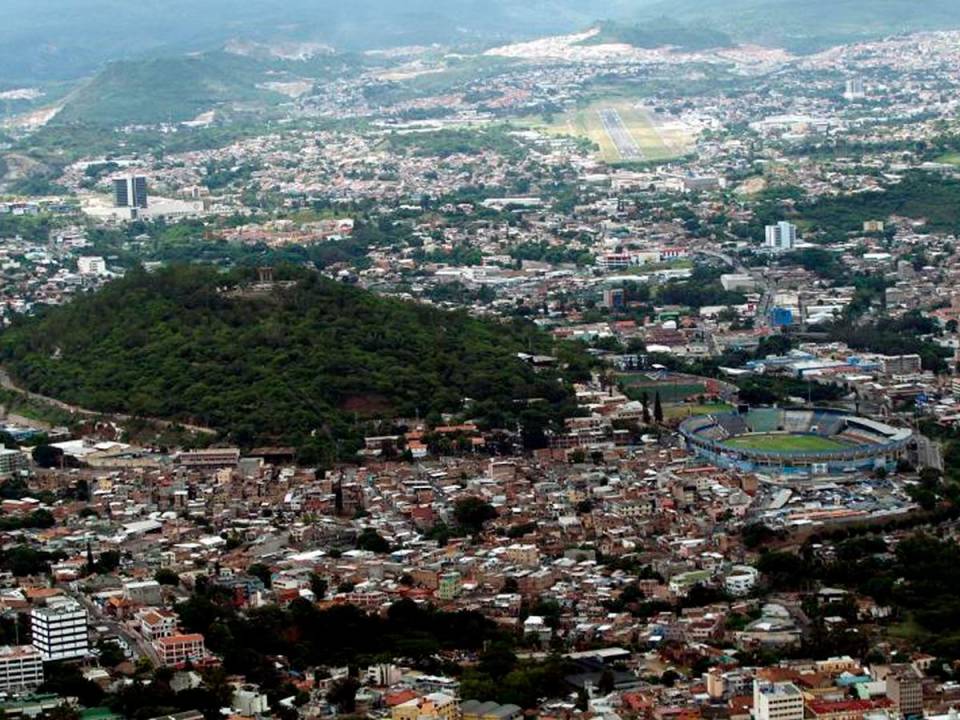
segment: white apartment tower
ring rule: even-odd
[[[85,657],[89,652],[87,611],[76,601],[68,600],[46,606],[33,608],[30,613],[31,625],[31,644],[41,655],[46,662]]]
[[[786,252],[791,250],[795,247],[797,240],[797,227],[789,222],[782,221],[777,224],[766,226],[765,231],[765,247],[776,252]]]

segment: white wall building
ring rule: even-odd
[[[39,651],[45,661],[52,661],[85,657],[89,652],[87,611],[76,601],[68,600],[42,607],[33,608],[30,613],[31,625],[31,645]]]
[[[44,679],[42,656],[33,646],[0,646],[0,690],[20,692],[34,689],[43,683]]]
[[[789,222],[782,221],[777,224],[766,226],[765,231],[765,247],[776,252],[787,252],[791,250],[795,247],[797,240],[797,227]]]
[[[107,274],[107,266],[103,257],[97,256],[82,256],[78,258],[78,271],[81,275],[92,276],[102,276]]]
[[[753,715],[754,720],[804,720],[804,701],[802,693],[797,686],[789,682],[774,683],[755,680],[753,691],[754,700]]]
[[[724,587],[728,595],[739,597],[746,596],[752,591],[756,584],[760,573],[754,568],[750,566],[740,565],[735,565],[726,576],[724,580]]]

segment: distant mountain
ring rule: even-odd
[[[133,3],[115,0],[4,0],[0,34],[0,78],[12,82],[75,78],[91,74],[109,60],[210,50],[234,39],[266,41],[293,40],[325,43],[339,50],[363,50],[415,44],[482,44],[575,30],[604,17],[623,17],[654,0],[367,0],[283,0],[141,0]]]
[[[954,0],[525,0],[356,0],[346,3],[334,0],[145,0],[132,3],[115,0],[4,0],[0,34],[0,80],[9,85],[89,76],[109,61],[210,50],[233,40],[266,42],[291,41],[323,43],[341,51],[359,51],[405,45],[450,44],[468,48],[579,30],[600,21],[621,21],[627,26],[637,24],[656,36],[658,22],[674,33],[678,24],[701,33],[728,35],[738,41],[757,42],[803,50],[816,49],[836,43],[904,31],[960,27],[960,4]]]
[[[809,52],[844,43],[905,32],[960,28],[960,3],[955,0],[657,0],[654,4],[645,6],[637,12],[637,16],[649,20],[664,16],[685,24],[727,33],[738,41],[782,47],[799,52]]]
[[[327,452],[339,441],[345,450],[356,449],[365,423],[378,418],[428,416],[464,410],[462,398],[472,398],[467,414],[498,427],[522,426],[533,443],[546,425],[573,409],[569,387],[519,359],[517,352],[553,353],[552,339],[528,323],[505,323],[381,297],[298,270],[284,275],[298,280],[292,287],[266,293],[224,294],[221,288],[241,288],[250,271],[228,275],[200,266],[176,266],[153,274],[137,270],[97,291],[36,318],[23,319],[0,335],[0,361],[28,389],[97,410],[190,421],[218,429],[230,440],[245,446],[275,442]]]

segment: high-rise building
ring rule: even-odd
[[[43,684],[44,680],[43,665],[43,659],[40,653],[31,645],[24,646],[0,646],[0,690],[20,692],[27,690],[32,690]]]
[[[0,477],[7,477],[21,470],[26,469],[29,465],[26,455],[19,450],[11,449],[0,449]]]
[[[137,208],[146,209],[148,206],[147,183],[146,177],[137,175],[131,175],[113,178],[115,206],[119,208]]]
[[[906,720],[923,717],[923,699],[922,678],[920,674],[912,665],[898,664],[891,667],[891,671],[886,677],[886,695],[894,703],[902,718]]]
[[[603,291],[603,303],[606,308],[613,309],[621,309],[625,307],[626,303],[626,294],[624,288],[610,288]]]
[[[844,97],[849,100],[853,100],[862,99],[866,96],[863,78],[858,77],[847,79],[845,87]]]
[[[30,612],[31,632],[31,645],[39,651],[45,662],[85,657],[89,652],[87,611],[78,603],[72,600],[66,600],[43,607],[35,607]]]
[[[797,229],[795,225],[782,220],[779,224],[766,226],[765,231],[765,247],[777,252],[784,252],[792,250],[795,246],[797,241]]]
[[[754,700],[753,713],[754,720],[804,720],[804,697],[797,686],[789,682],[767,682],[755,679],[753,691]]]

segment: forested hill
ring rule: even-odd
[[[384,431],[371,420],[399,416],[439,417],[442,412],[458,412],[492,426],[512,428],[522,424],[528,444],[542,442],[542,429],[572,409],[570,386],[535,371],[515,355],[519,352],[553,353],[550,338],[527,323],[503,323],[387,298],[296,270],[296,285],[262,294],[223,292],[224,286],[244,287],[241,272],[227,276],[200,266],[175,266],[153,274],[138,270],[94,293],[36,318],[22,318],[0,336],[0,358],[13,376],[31,390],[95,410],[183,420],[214,427],[242,446],[276,442],[298,446],[305,461],[331,460],[331,449],[340,446],[342,455],[356,449],[364,432]],[[584,372],[585,356],[561,347],[573,362],[567,373]],[[464,410],[463,397],[474,401]]]

